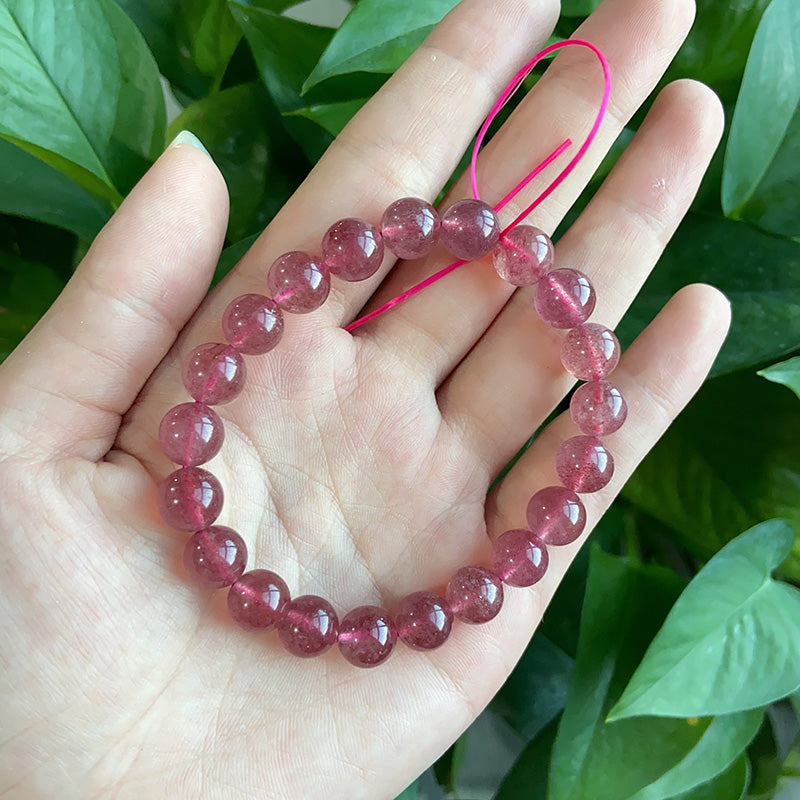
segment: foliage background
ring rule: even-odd
[[[690,281],[707,281],[724,290],[733,303],[733,330],[704,388],[626,486],[571,570],[517,669],[486,712],[438,762],[403,794],[404,800],[450,797],[508,800],[731,800],[797,796],[800,771],[800,535],[800,269],[800,5],[793,0],[699,0],[697,22],[664,81],[688,76],[710,83],[727,106],[727,134],[690,213],[618,331],[628,344],[673,292]],[[226,176],[232,198],[228,240],[218,271],[222,275],[292,192],[346,122],[457,0],[358,0],[338,30],[294,19],[306,5],[284,0],[0,0],[0,355],[10,352],[58,294],[90,241],[175,131],[188,127],[203,140]],[[566,37],[597,3],[593,0],[564,0],[556,35]],[[638,125],[640,114],[625,131],[572,215],[584,205]],[[168,127],[162,79],[182,109]]]

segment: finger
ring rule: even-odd
[[[572,204],[625,123],[653,89],[688,32],[693,16],[692,0],[606,0],[578,30],[575,35],[596,44],[608,58],[613,76],[610,109],[597,137],[574,172],[533,215],[530,221],[550,233]],[[602,96],[602,72],[594,56],[583,47],[565,49],[480,156],[478,177],[483,199],[493,204],[525,175],[535,164],[567,137],[580,143],[596,116]],[[371,331],[387,355],[431,374],[437,382],[451,371],[482,334],[514,290],[499,278],[488,259],[465,265],[412,300],[371,324]],[[408,264],[391,275],[374,301],[378,304],[444,266],[447,261]],[[501,212],[501,221],[510,222],[558,174],[553,166],[516,198]],[[467,175],[460,179],[442,205],[470,195]]]
[[[666,88],[658,98],[637,135],[583,214],[560,241],[556,250],[556,266],[576,268],[588,275],[596,287],[598,301],[592,320],[613,327],[624,314],[688,208],[721,135],[724,117],[717,97],[703,85],[683,80]],[[439,391],[439,402],[445,420],[457,426],[492,470],[499,470],[554,408],[575,380],[561,366],[559,354],[564,334],[541,321],[533,306],[534,286],[517,291],[486,334]]]
[[[51,456],[55,452],[96,460],[105,454],[113,442],[121,419],[207,290],[225,234],[228,200],[224,181],[209,155],[183,138],[170,146],[132,191],[97,238],[56,302],[1,368],[0,408],[6,413],[9,451],[35,446]]]

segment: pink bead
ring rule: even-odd
[[[188,541],[184,551],[184,565],[188,574],[198,583],[207,588],[220,588],[233,584],[244,572],[247,559],[247,548],[240,535],[230,528],[223,526],[212,526],[203,530],[197,531]]]
[[[581,435],[573,437],[563,442],[556,456],[556,470],[563,484],[576,492],[587,493],[598,491],[607,485],[613,475],[614,463],[611,454],[597,437]]]
[[[209,527],[219,515],[223,504],[223,490],[216,477],[202,467],[189,467],[174,471],[163,480],[159,487],[158,496],[158,503],[161,514],[166,523],[179,530],[196,531]]]
[[[406,596],[399,602],[395,617],[399,637],[405,644],[413,649],[426,650],[437,648],[445,642],[451,631],[453,614],[445,600],[432,591],[419,591]]]
[[[520,286],[533,285],[553,268],[554,252],[552,241],[544,232],[534,226],[520,224],[501,237],[493,252],[493,260],[494,266],[500,277],[513,285]]]
[[[384,212],[381,223],[381,232],[385,246],[399,258],[409,260],[421,258],[428,254],[437,242],[441,225],[440,217],[431,204],[419,198],[407,197],[394,202]]]
[[[353,665],[366,668],[376,666],[384,662],[392,653],[397,637],[397,630],[394,622],[388,612],[380,607],[367,605],[358,607],[349,612],[341,621],[338,639],[339,648],[344,658]]]
[[[197,401],[211,405],[225,404],[233,400],[244,388],[246,377],[246,370],[243,358],[236,349],[227,344],[215,343],[206,343],[195,348],[189,355],[183,367],[183,382],[190,395]]]
[[[594,323],[588,323],[574,328],[568,332],[562,345],[561,360],[566,370],[580,380],[599,380],[609,374],[618,364],[620,356],[619,342],[613,332],[604,326]]]
[[[323,598],[313,595],[303,595],[287,602],[277,623],[278,635],[286,650],[296,656],[305,658],[320,655],[332,647],[337,641],[339,626],[338,618],[331,604]]]
[[[308,313],[320,307],[327,299],[330,289],[330,277],[327,269],[318,258],[301,251],[293,251],[280,256],[272,265],[268,273],[267,282],[270,294],[281,309],[293,313]]]
[[[577,540],[583,531],[586,523],[586,512],[583,504],[575,492],[562,486],[552,486],[539,490],[529,501],[526,514],[529,528],[539,539],[547,545],[563,546]]]
[[[330,272],[345,280],[353,282],[364,280],[374,275],[381,265],[384,253],[384,245],[380,231],[374,226],[364,220],[356,218],[346,218],[337,221],[327,230],[322,239],[322,257],[324,265]]]
[[[227,307],[222,318],[222,328],[228,342],[240,352],[251,355],[263,354],[274,348],[279,342],[282,336],[284,327],[283,316],[279,306],[273,299],[259,294],[246,294],[235,298]]]
[[[588,277],[579,271],[568,268],[561,268],[550,272],[542,278],[537,287],[534,302],[537,312],[543,321],[556,328],[564,329],[576,327],[587,320],[595,308],[596,302],[595,291]]]
[[[617,388],[607,381],[591,381],[580,386],[571,397],[570,410],[573,421],[583,433],[596,436],[605,435],[615,432],[623,425],[627,416],[627,406],[623,397]]]
[[[173,408],[164,415],[159,426],[158,435],[163,451],[169,459],[184,466],[195,466],[206,462],[215,456],[221,448],[224,438],[224,426],[218,415],[209,407],[201,403],[184,403]]]
[[[227,598],[228,607],[232,618],[239,626],[247,630],[266,630],[274,626],[279,619],[284,606],[290,599],[288,587],[281,577],[272,571],[261,569],[257,569],[245,573],[231,586]]]
[[[455,617],[465,622],[475,624],[487,622],[498,614],[503,604],[503,591],[501,579],[491,571],[479,566],[467,566],[458,570],[451,578],[446,588],[446,599]]]
[[[549,560],[545,545],[534,533],[525,529],[512,529],[501,534],[494,543],[492,550],[493,571],[500,576],[505,583],[513,586],[524,587],[532,585],[540,580],[546,572]]]
[[[447,250],[458,258],[467,261],[477,260],[488,254],[498,243],[501,228],[497,215],[491,207],[482,201],[473,199],[465,199],[454,204],[442,216],[440,238]]]

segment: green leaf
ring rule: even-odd
[[[602,0],[564,0],[561,5],[561,12],[563,16],[570,17],[585,17],[591,14],[599,5]]]
[[[558,728],[557,720],[554,720],[527,745],[503,780],[494,800],[544,800],[548,800],[547,781],[546,777],[550,766],[551,756]]]
[[[725,215],[750,220],[766,230],[788,236],[800,236],[800,173],[797,168],[800,151],[800,5],[794,0],[772,0],[764,14],[753,41],[733,119],[727,147],[722,186],[722,204]]]
[[[399,795],[394,800],[417,800],[418,794],[418,785],[416,780],[414,783],[409,786]]]
[[[722,714],[761,707],[786,696],[800,687],[800,590],[771,578],[771,573],[790,553],[795,535],[790,526],[780,520],[772,520],[756,526],[732,541],[707,563],[681,595],[608,719],[621,719],[645,714],[676,717]]]
[[[787,386],[800,397],[800,356],[799,356],[777,364],[760,371],[757,374],[773,382]]]
[[[337,136],[354,115],[370,99],[365,97],[337,103],[321,104],[301,108],[294,111],[286,112],[286,116],[301,116],[314,122],[332,135]]]
[[[303,92],[333,76],[356,72],[393,73],[419,45],[431,29],[457,4],[458,0],[428,0],[423,3],[410,3],[405,0],[359,0],[338,30],[303,86]]]
[[[687,792],[668,799],[670,800],[741,800],[746,793],[749,777],[749,765],[746,755],[741,755],[728,769],[709,782],[702,784]]]

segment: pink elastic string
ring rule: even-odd
[[[502,231],[501,237],[517,225],[537,207],[565,180],[585,154],[597,134],[608,107],[611,89],[610,67],[604,55],[595,45],[581,39],[567,39],[549,46],[538,53],[518,71],[498,98],[479,131],[473,150],[470,168],[470,179],[474,198],[480,199],[477,184],[477,158],[489,127],[497,115],[520,87],[527,76],[540,61],[557,51],[568,46],[579,46],[588,48],[596,55],[602,67],[604,76],[604,92],[597,116],[585,140],[573,158],[548,186]],[[466,262],[462,260],[457,260],[374,310],[350,323],[345,329],[351,331],[398,305],[439,280]],[[496,213],[505,206],[537,176],[554,161],[573,143],[568,138],[532,170],[508,193],[494,207]]]

